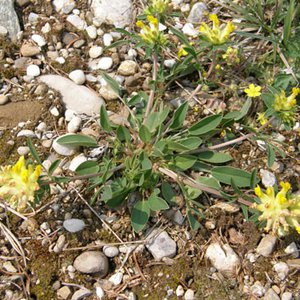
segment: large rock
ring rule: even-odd
[[[0,0],[0,25],[1,25],[6,28],[8,32],[10,37],[13,39],[15,39],[17,35],[20,30],[20,27],[18,18],[14,9],[14,0]]]
[[[91,116],[99,113],[101,105],[105,105],[104,100],[100,97],[95,92],[84,86],[77,85],[72,81],[64,77],[57,75],[44,75],[39,77],[40,81],[45,83],[51,88],[60,92],[62,96],[62,100],[67,109],[73,110],[76,114],[85,114]]]
[[[98,20],[100,22],[112,24],[117,27],[124,27],[130,24],[132,16],[132,0],[93,0],[91,7],[95,16]]]

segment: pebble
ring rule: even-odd
[[[54,117],[58,117],[60,114],[59,109],[58,111],[57,107],[53,106],[55,107],[50,108],[50,112]]]
[[[66,239],[65,235],[60,235],[53,249],[54,253],[58,253],[62,252],[63,249],[66,243]]]
[[[83,162],[87,161],[87,159],[85,155],[81,153],[82,154],[78,154],[80,155],[74,157],[71,162],[69,166],[69,170],[73,172],[75,172],[79,165],[80,166]]]
[[[35,34],[33,35],[32,35],[31,39],[40,47],[42,47],[46,45],[47,43],[45,39],[41,35]]]
[[[78,15],[72,14],[67,17],[67,21],[79,30],[84,30],[87,26],[86,22],[79,17]]]
[[[165,257],[172,258],[176,255],[176,250],[177,246],[175,241],[170,237],[166,231],[159,232],[158,230],[153,230],[149,236],[147,238],[146,247],[153,256],[155,260],[159,261],[163,258]]]
[[[265,294],[264,298],[262,299],[265,300],[280,300],[280,298],[272,288],[269,288]]]
[[[176,293],[177,297],[182,297],[184,294],[184,289],[181,285],[178,285],[177,289],[176,287]]]
[[[137,51],[134,49],[129,49],[127,54],[129,59],[133,59],[133,58],[137,57]]]
[[[8,33],[8,31],[4,26],[0,25],[0,35],[1,37],[5,37]]]
[[[25,137],[36,138],[36,134],[31,130],[26,129],[19,131],[17,135],[17,137]]]
[[[68,286],[64,286],[57,291],[57,295],[58,299],[66,299],[70,296],[71,292],[70,288]]]
[[[137,296],[132,292],[129,292],[127,297],[128,299],[129,300],[137,300]]]
[[[63,222],[63,226],[68,232],[75,233],[83,230],[85,226],[85,222],[80,219],[73,218],[66,220]]]
[[[257,253],[265,257],[266,257],[270,256],[273,252],[275,248],[277,239],[276,237],[270,234],[269,234],[262,238],[262,239],[256,249]]]
[[[98,69],[103,70],[107,70],[111,68],[113,64],[113,61],[111,57],[101,57],[103,58],[99,58],[101,59],[99,60],[97,65]]]
[[[40,48],[38,46],[27,43],[28,44],[23,44],[20,49],[20,52],[22,56],[27,57],[31,57],[36,55],[40,53]]]
[[[95,59],[96,58],[97,58],[102,55],[103,51],[103,48],[100,46],[92,46],[89,51],[89,55],[90,57]]]
[[[256,297],[261,297],[265,294],[266,290],[262,284],[258,281],[256,281],[250,288],[251,294],[255,296]]]
[[[164,61],[164,66],[170,69],[176,64],[176,63],[175,59],[168,59]]]
[[[30,151],[29,147],[25,146],[22,146],[18,147],[17,151],[20,156],[26,156]]]
[[[138,70],[138,66],[136,62],[131,60],[124,60],[120,65],[118,69],[118,73],[121,75],[126,76],[134,75],[137,71]]]
[[[119,251],[118,247],[112,246],[104,246],[103,248],[103,252],[107,257],[111,258],[115,257],[119,255]]]
[[[293,298],[293,294],[290,292],[284,292],[281,297],[281,300],[292,300]]]
[[[9,102],[9,98],[8,95],[5,95],[1,94],[0,97],[0,105],[4,105]]]
[[[3,268],[8,272],[15,273],[17,272],[17,270],[10,261],[5,261],[3,264]]]
[[[111,45],[113,41],[113,38],[111,34],[107,33],[106,32],[103,36],[103,43],[106,47]]]
[[[93,25],[86,27],[86,31],[88,35],[91,39],[96,39],[97,37],[97,28]]]
[[[185,292],[184,296],[184,300],[195,300],[195,298],[194,291],[190,289],[189,289]]]
[[[38,21],[39,17],[39,15],[33,12],[30,12],[28,16],[28,20],[30,23],[34,23]]]
[[[199,31],[198,30],[194,28],[193,24],[189,23],[186,23],[183,27],[182,29],[183,33],[187,35],[187,36],[194,37],[198,36],[199,35]]]
[[[53,4],[55,8],[56,11],[61,13],[68,14],[75,8],[75,4],[74,0],[53,0]]]
[[[105,85],[101,87],[99,91],[100,96],[104,98],[105,100],[110,101],[117,100],[119,97],[118,93],[115,92],[110,85]]]
[[[101,288],[103,287],[97,286],[96,289],[96,293],[97,297],[101,300],[103,297],[104,299],[105,294],[103,289]]]
[[[298,258],[299,254],[299,250],[295,242],[293,242],[287,246],[284,251],[286,254],[290,254],[293,258]]]
[[[86,289],[81,289],[79,290],[78,290],[72,295],[71,300],[80,300],[84,299],[89,296],[93,294],[92,293],[90,290]]]
[[[284,262],[280,262],[276,263],[273,267],[276,272],[277,273],[279,278],[281,279],[279,280],[284,280],[287,276],[289,272],[289,268],[287,264]]]
[[[240,266],[241,262],[238,256],[228,244],[221,245],[217,242],[210,244],[207,249],[205,255],[216,269],[228,277],[232,277],[236,275],[236,271]]]
[[[74,264],[73,264],[77,271],[88,274],[97,273],[101,273],[99,274],[101,277],[105,277],[107,275],[109,267],[109,263],[107,257],[102,253],[98,251],[86,251],[81,254],[75,259]]]
[[[26,72],[27,76],[34,77],[36,77],[40,75],[40,68],[36,65],[29,65],[26,70]]]
[[[119,285],[119,283],[120,285],[123,279],[123,273],[119,272],[115,273],[114,275],[110,276],[108,280],[115,286]]]
[[[207,11],[207,6],[202,2],[198,2],[194,4],[187,18],[187,22],[196,24],[200,24],[202,22],[203,18],[203,17]]]
[[[70,156],[75,154],[78,148],[77,146],[63,145],[58,144],[57,140],[61,137],[57,137],[53,142],[52,146],[56,153],[57,153],[63,156]],[[64,134],[63,136],[65,136]]]
[[[41,32],[45,34],[49,33],[51,30],[51,25],[48,23],[47,23],[41,28]]]
[[[84,84],[85,80],[86,80],[84,72],[81,70],[75,70],[69,73],[69,78],[75,82],[76,84],[80,85]]]
[[[260,175],[262,180],[262,184],[267,188],[267,187],[271,187],[275,185],[276,183],[276,179],[275,175],[271,172],[267,170],[261,169],[260,170]]]

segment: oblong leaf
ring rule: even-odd
[[[100,168],[98,163],[94,161],[89,160],[82,163],[76,168],[75,172],[80,175],[84,175],[98,173]]]
[[[209,151],[203,151],[205,152],[201,152],[197,155],[199,160],[205,161],[206,162],[218,164],[221,163],[225,163],[231,161],[232,159],[231,155],[225,153]]]
[[[100,124],[104,131],[105,130],[107,132],[111,132],[112,128],[109,120],[107,112],[104,106],[102,105],[100,109]]]
[[[138,201],[134,206],[132,210],[131,217],[131,223],[133,228],[135,232],[140,232],[145,226],[149,219],[150,215],[150,209],[148,203],[149,202],[142,200],[144,201]]]
[[[189,133],[192,135],[202,135],[207,133],[214,129],[220,124],[222,120],[222,116],[220,115],[212,115],[214,116],[209,116],[203,119],[189,129]]]
[[[97,144],[96,140],[88,136],[80,134],[69,134],[58,138],[57,141],[58,144],[72,146],[78,146],[93,147],[97,146]]]
[[[185,102],[177,108],[173,116],[172,121],[170,125],[171,130],[172,129],[176,129],[182,126],[186,116],[188,109],[188,102]]]

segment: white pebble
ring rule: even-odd
[[[287,246],[284,251],[286,253],[290,255],[294,258],[298,258],[299,254],[299,249],[298,249],[296,244],[297,243],[293,242]]]
[[[28,130],[24,129],[25,130],[21,130],[17,135],[17,137],[26,137],[35,138],[36,136],[36,135],[32,130]]]
[[[79,85],[80,85],[84,84],[86,77],[85,79],[85,75],[83,71],[81,70],[75,70],[70,73],[69,74],[69,78],[74,82]]]
[[[56,107],[52,107],[50,110],[50,112],[53,116],[58,117],[60,114],[57,108]]]
[[[113,61],[111,57],[104,57],[99,60],[98,65],[97,67],[101,70],[107,70],[111,68],[113,64]]]
[[[113,38],[111,34],[107,33],[106,32],[103,36],[103,42],[105,46],[110,46],[113,41]]]
[[[76,133],[79,129],[81,125],[82,121],[82,119],[80,117],[76,116],[73,118],[72,118],[67,127],[68,132],[71,133]]]
[[[189,289],[185,292],[184,299],[187,300],[193,300],[195,299],[194,292],[193,290]]]
[[[170,68],[172,68],[175,64],[176,63],[175,59],[168,59],[164,61],[164,63],[165,67]]]
[[[40,36],[42,35],[35,34],[34,35],[33,34],[31,38],[38,46],[42,47],[46,45],[47,44],[44,38],[45,37]]]
[[[86,28],[86,29],[88,36],[92,39],[96,39],[97,35],[97,28],[93,25],[89,26]]]
[[[48,23],[46,23],[41,29],[41,31],[45,34],[50,32],[51,30],[51,25]]]
[[[97,286],[96,289],[96,293],[97,297],[101,300],[105,295],[104,290],[99,286]]]
[[[73,158],[70,164],[69,169],[69,170],[74,172],[78,167],[80,165],[84,162],[88,160],[87,159],[84,154],[81,154]]]
[[[102,55],[103,51],[103,48],[99,46],[92,46],[89,51],[89,56],[92,58],[97,58]]]
[[[30,151],[29,147],[25,146],[21,146],[19,147],[18,147],[17,151],[20,156],[24,156],[28,154]]]
[[[108,280],[115,286],[119,285],[122,281],[123,277],[123,273],[119,272],[111,276]]]
[[[178,285],[177,289],[176,287],[176,294],[178,297],[182,297],[184,294],[184,289],[181,285]]]
[[[287,264],[284,262],[279,262],[275,264],[273,268],[277,272],[278,276],[281,280],[284,280],[287,276],[289,272],[289,268]]]
[[[36,65],[29,65],[26,70],[26,72],[27,76],[32,77],[36,77],[40,75],[40,68]]]

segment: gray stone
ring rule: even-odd
[[[60,253],[63,249],[66,243],[66,237],[64,235],[60,235],[53,249],[54,252],[56,253]]]
[[[130,24],[132,17],[132,11],[133,9],[131,0],[93,0],[91,7],[94,14],[99,23],[107,23],[112,24],[116,27],[124,27]]]
[[[267,187],[271,187],[275,185],[276,183],[276,178],[274,174],[267,170],[262,169],[261,168],[260,173],[262,179],[262,183],[267,189]]]
[[[293,298],[293,294],[290,292],[284,292],[282,295],[281,300],[292,300]]]
[[[185,292],[184,299],[185,300],[195,300],[195,298],[194,291],[190,289],[189,289]]]
[[[284,262],[280,262],[276,263],[273,267],[276,272],[277,273],[279,278],[281,279],[279,280],[284,280],[287,276],[289,272],[289,268],[287,264]]]
[[[260,242],[256,250],[258,254],[263,255],[261,256],[267,257],[271,255],[275,248],[276,243],[277,239],[276,236],[270,235],[266,235]]]
[[[74,262],[74,266],[76,270],[82,273],[90,274],[95,273],[99,273],[100,277],[104,277],[108,274],[109,265],[107,257],[102,253],[98,251],[86,251],[78,256],[75,260]]]
[[[63,227],[69,232],[74,233],[78,232],[84,229],[85,225],[84,221],[83,221],[80,219],[73,218],[71,219],[65,220],[63,223]]]
[[[294,258],[298,258],[299,254],[299,250],[295,242],[293,242],[287,246],[284,251],[285,253],[290,255]]]
[[[280,300],[280,298],[272,288],[269,288],[264,297],[263,300]]]
[[[240,266],[241,262],[238,256],[228,244],[221,245],[217,242],[210,244],[206,251],[205,255],[216,269],[228,277],[232,277],[236,275],[236,272]]]
[[[86,289],[81,289],[77,291],[72,295],[71,300],[80,300],[85,298],[86,297],[90,296],[93,293],[90,290]]]
[[[100,107],[105,104],[104,100],[100,97],[95,92],[84,86],[77,85],[72,81],[68,79],[58,75],[46,75],[39,77],[40,81],[45,83],[51,88],[60,92],[62,96],[62,100],[67,109],[73,110],[76,114],[85,114],[89,116],[99,114]]]
[[[31,130],[23,129],[25,130],[21,130],[17,135],[17,137],[25,137],[36,138],[36,134]]]
[[[169,258],[173,258],[176,254],[176,250],[177,246],[175,241],[170,237],[166,231],[163,231],[159,233],[159,230],[153,230],[149,236],[150,237],[147,237],[146,247],[153,256],[155,260],[159,261],[163,258],[167,257]]]
[[[131,60],[124,60],[120,65],[118,69],[118,73],[121,75],[126,76],[134,75],[137,72],[138,66],[136,62]]]
[[[67,299],[71,293],[71,291],[69,287],[67,286],[65,286],[61,288],[57,291],[57,295],[58,299]]]
[[[258,281],[256,281],[250,288],[250,290],[251,294],[257,297],[262,297],[265,293],[266,291],[263,285]]]
[[[37,46],[36,46],[28,43],[21,45],[20,51],[21,55],[25,57],[31,57],[36,55],[40,53],[40,48]]]
[[[202,20],[204,15],[207,10],[207,6],[202,2],[198,2],[194,4],[188,16],[187,21],[187,22],[196,24],[200,24],[203,20]]]
[[[119,272],[118,272],[116,273],[109,277],[111,278],[107,279],[115,286],[119,285],[119,283],[120,285],[123,279],[123,273]]]
[[[0,0],[0,25],[6,28],[9,34],[9,35],[12,39],[16,39],[18,32],[20,32],[20,27],[17,15],[14,9],[14,0]]]
[[[113,246],[104,246],[103,248],[103,252],[107,257],[112,258],[118,255],[119,253],[119,249],[117,247]]]

